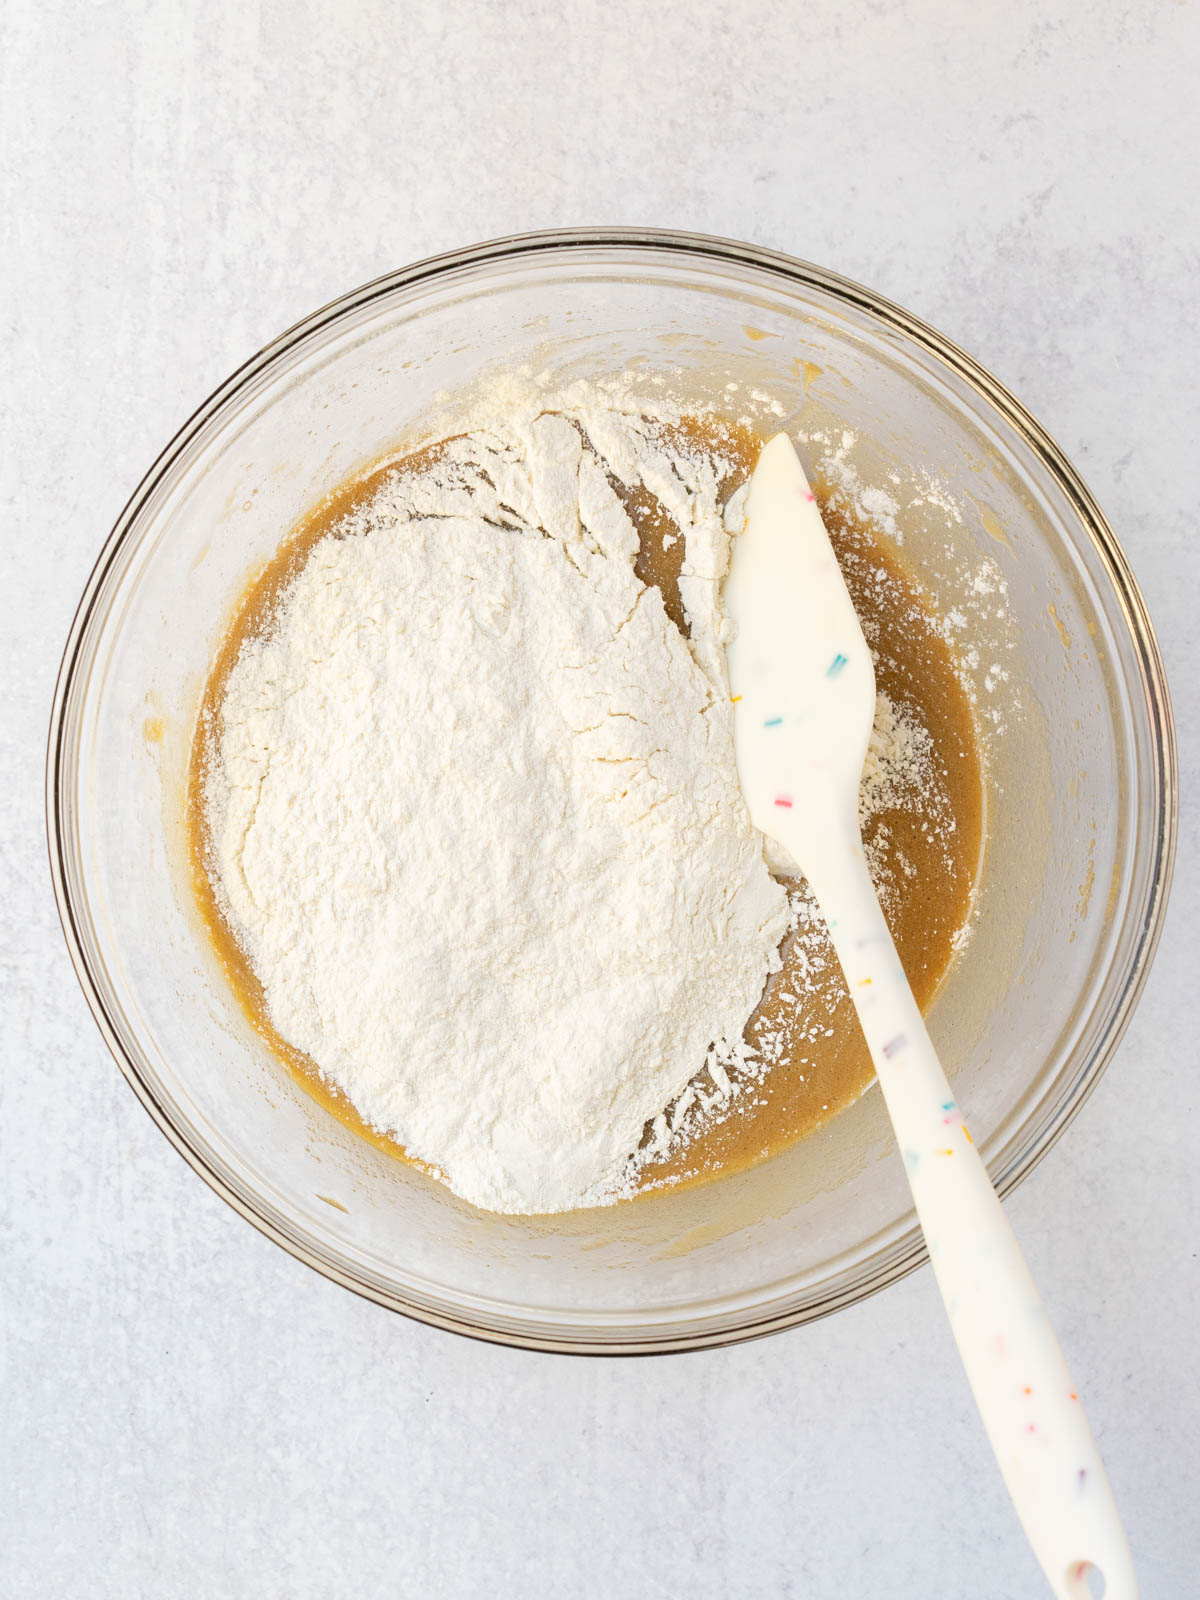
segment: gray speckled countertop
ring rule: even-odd
[[[810,1329],[724,1352],[651,1362],[554,1359],[476,1345],[407,1323],[323,1281],[241,1222],[172,1152],[118,1075],[78,993],[52,907],[41,829],[43,739],[54,674],[74,604],[103,536],[151,458],[201,397],[268,337],[337,293],[411,258],[510,230],[585,222],[675,225],[777,245],[869,283],[950,333],[1017,390],[1077,461],[1122,537],[1156,619],[1176,695],[1186,795],[1197,774],[1195,538],[1199,237],[1194,168],[1200,141],[1200,9],[1195,4],[881,0],[865,5],[612,4],[252,0],[14,3],[0,25],[3,270],[5,660],[0,728],[3,1027],[0,1594],[23,1597],[328,1596],[865,1596],[1007,1600],[1043,1593],[974,1419],[928,1272]],[[1199,884],[1196,815],[1185,807],[1173,909],[1143,1003],[1109,1074],[1057,1150],[1012,1200],[1010,1209],[1082,1383],[1139,1560],[1145,1600],[1200,1594],[1195,1514],[1200,1458],[1197,997],[1190,901]]]

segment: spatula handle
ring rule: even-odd
[[[910,989],[870,879],[855,821],[846,820],[844,849],[828,850],[808,874],[810,887],[821,905],[865,1035],[893,1124],[937,1282],[982,1419],[1020,1519],[1054,1593],[1061,1600],[1084,1600],[1096,1592],[1089,1584],[1089,1566],[1103,1572],[1105,1600],[1135,1600],[1137,1588],[1131,1555],[1104,1470],[1072,1378],[1002,1206],[963,1119]]]

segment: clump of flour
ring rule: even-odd
[[[738,1039],[774,968],[789,916],[785,891],[770,877],[737,785],[718,593],[729,551],[712,465],[668,448],[639,412],[587,401],[548,413],[538,404],[450,442],[421,474],[395,473],[373,498],[314,546],[279,601],[267,632],[243,645],[210,730],[206,798],[213,872],[227,917],[262,987],[268,1019],[364,1116],[476,1205],[503,1212],[556,1212],[602,1198],[651,1117],[680,1093],[715,1040]],[[633,568],[639,537],[610,481],[651,489],[679,526],[686,545],[680,589],[691,632],[686,640]]]

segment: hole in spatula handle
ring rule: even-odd
[[[1068,1569],[1068,1585],[1070,1594],[1080,1600],[1102,1600],[1106,1592],[1106,1583],[1102,1570],[1092,1562],[1080,1561],[1071,1563]]]

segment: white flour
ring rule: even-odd
[[[262,984],[272,1025],[341,1088],[369,1124],[392,1135],[473,1204],[505,1212],[552,1212],[601,1198],[656,1112],[681,1092],[714,1040],[737,1039],[774,967],[787,921],[786,893],[769,876],[737,786],[717,595],[728,548],[711,467],[658,449],[636,418],[593,408],[579,419],[611,472],[653,488],[681,524],[687,553],[681,590],[693,632],[690,645],[666,616],[659,591],[634,576],[637,535],[595,455],[566,417],[543,414],[454,441],[442,462],[421,477],[396,476],[341,532],[318,542],[283,598],[268,636],[247,643],[231,675],[212,741],[207,796],[215,864],[228,915]]]
[[[269,1020],[376,1129],[391,1135],[468,1201],[499,1212],[554,1212],[627,1193],[638,1167],[707,1110],[729,1103],[777,1057],[783,1041],[741,1039],[790,925],[820,928],[818,915],[772,880],[737,786],[718,594],[739,505],[720,510],[715,470],[703,456],[667,447],[639,403],[577,388],[548,411],[529,399],[451,442],[429,470],[394,474],[375,497],[314,546],[280,601],[268,632],[243,646],[209,737],[205,797],[218,899],[262,986]],[[686,640],[633,569],[639,538],[609,479],[653,491],[685,539],[680,591],[691,633]],[[864,817],[921,789],[925,752],[913,727],[882,697],[863,790]],[[654,1139],[635,1157],[646,1124],[656,1118]]]

